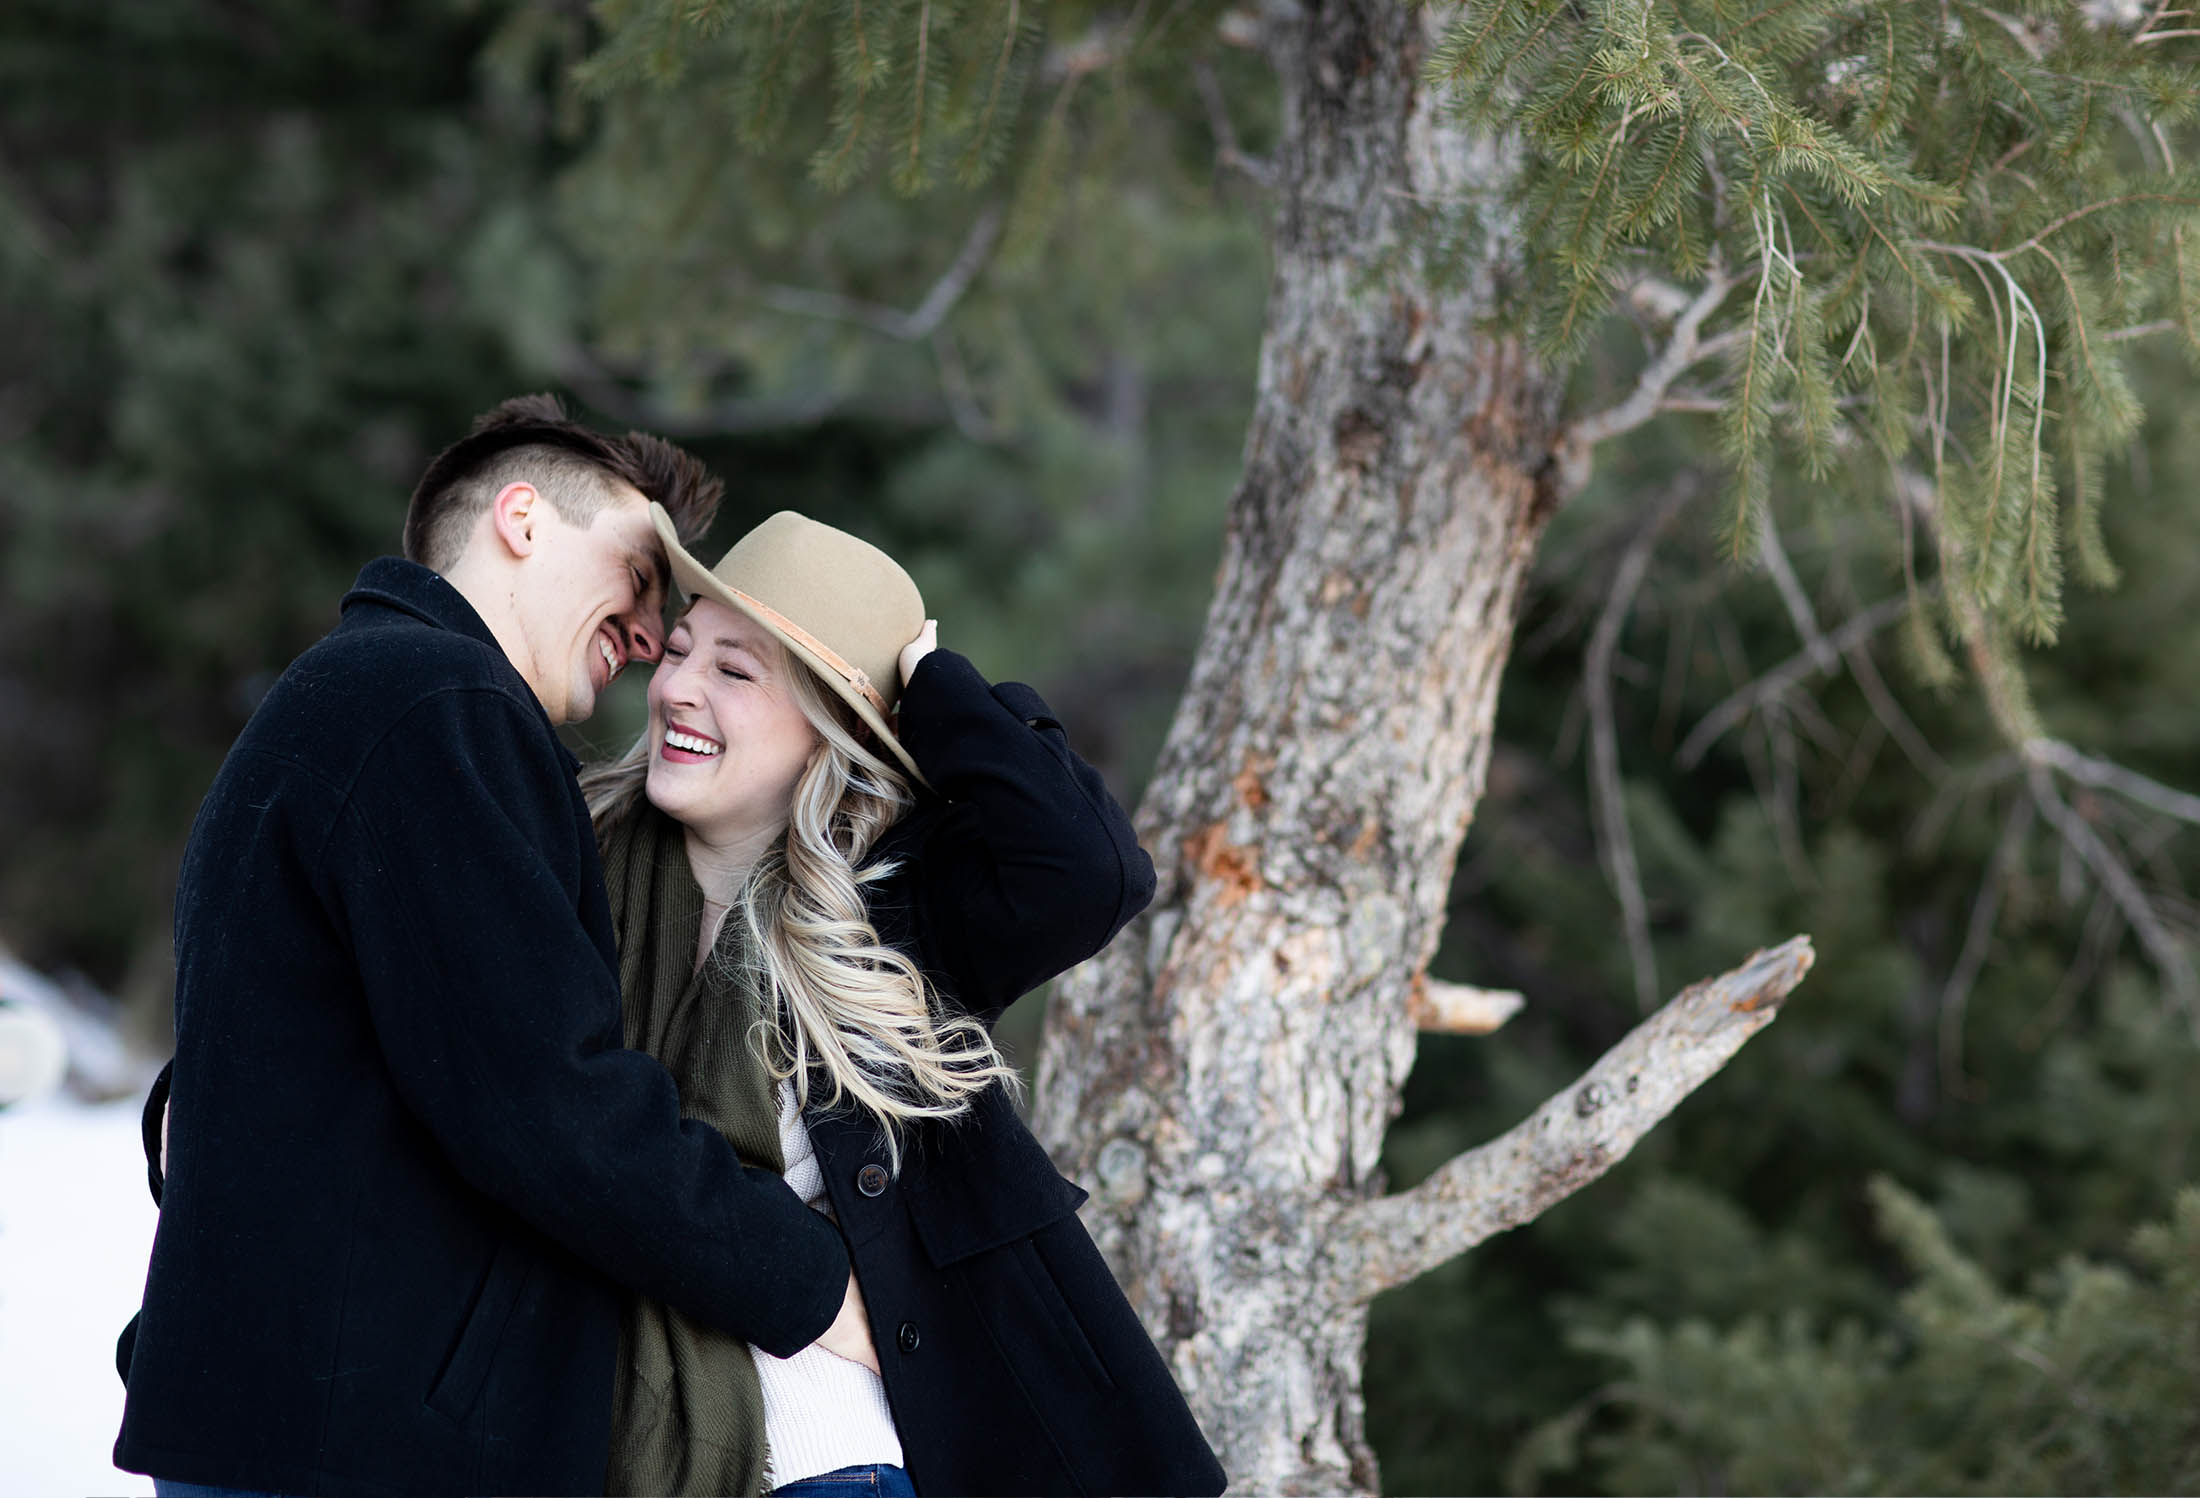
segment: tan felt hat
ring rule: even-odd
[[[910,576],[883,551],[845,532],[788,510],[775,513],[750,530],[709,570],[682,547],[669,513],[652,501],[651,514],[679,587],[691,598],[706,597],[743,614],[764,627],[858,713],[883,744],[921,784],[928,784],[890,726],[900,690],[899,655],[921,633],[926,617],[922,596]]]

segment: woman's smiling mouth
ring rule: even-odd
[[[724,745],[718,741],[682,728],[677,725],[668,725],[662,738],[663,757],[678,762],[701,762],[715,757],[722,752]]]

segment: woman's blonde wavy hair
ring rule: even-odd
[[[767,1067],[779,1080],[792,1080],[800,1106],[809,1107],[813,1083],[824,1084],[826,1108],[848,1101],[873,1116],[886,1137],[892,1169],[899,1173],[904,1129],[914,1121],[960,1117],[986,1087],[997,1082],[1016,1095],[1023,1085],[980,1021],[945,1013],[934,989],[911,959],[881,942],[866,913],[862,890],[896,871],[894,860],[865,861],[878,840],[915,802],[909,783],[897,765],[873,749],[860,718],[774,639],[774,678],[789,684],[795,701],[821,739],[795,789],[786,834],[751,868],[734,903],[767,1012],[759,1026]],[[644,795],[651,744],[648,731],[619,759],[589,766],[579,778],[599,840],[637,810]],[[722,931],[713,961],[733,961]]]

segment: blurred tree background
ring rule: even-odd
[[[969,188],[943,155],[933,193],[820,185],[807,157],[848,133],[814,78],[784,78],[773,138],[735,53],[658,45],[636,24],[606,53],[587,6],[456,0],[15,0],[0,21],[0,942],[125,995],[149,1037],[164,1028],[169,885],[196,800],[271,675],[324,628],[358,564],[391,549],[412,478],[476,411],[519,389],[559,388],[594,419],[678,436],[727,474],[730,498],[708,553],[775,508],[796,507],[875,539],[910,564],[952,644],[1048,693],[1126,800],[1137,795],[1197,638],[1246,425],[1263,312],[1272,87],[1213,5],[1170,8],[1191,44],[1150,58],[1080,60],[1081,7],[1025,16],[1008,61],[1037,81],[980,149],[1017,158],[1010,191]],[[1881,631],[1857,636],[1885,679],[1815,660],[1811,642],[1902,589],[1886,540],[1799,483],[1772,507],[1793,581],[1729,563],[1706,498],[1651,534],[1644,494],[1720,460],[1711,425],[1684,415],[1646,429],[1554,523],[1502,696],[1499,750],[1459,874],[1440,976],[1523,990],[1528,1009],[1493,1038],[1427,1037],[1387,1158],[1397,1184],[1517,1120],[1632,1024],[1634,981],[1594,831],[1584,683],[1607,679],[1659,973],[1717,972],[1749,948],[1809,929],[1821,958],[1802,1001],[1596,1189],[1379,1303],[1368,1372],[1369,1422],[1390,1491],[2178,1491],[2200,1486],[2200,1207],[2193,1202],[2200,1052],[2126,919],[2039,826],[1973,687],[1923,687]],[[2151,421],[2104,479],[2114,591],[2071,593],[2060,643],[2027,663],[2045,730],[2175,787],[2200,788],[2200,437],[2177,419],[2193,374],[2173,335],[2139,340],[2133,366]],[[2128,861],[2162,932],[2188,952],[2200,934],[2190,829],[2105,791],[2072,807]],[[1585,405],[1605,406],[1631,383],[1640,348],[1615,329],[1579,370]],[[1794,658],[1804,663],[1714,737],[1699,724]],[[608,750],[637,727],[638,680],[588,730]],[[1615,604],[1629,553],[1647,557],[1641,588]]]

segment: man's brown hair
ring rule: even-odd
[[[693,545],[707,530],[721,500],[724,486],[696,458],[661,438],[630,431],[622,437],[601,433],[570,420],[556,396],[537,394],[510,398],[477,419],[470,434],[447,448],[432,461],[411,497],[403,532],[404,557],[441,572],[455,563],[482,512],[505,485],[517,481],[531,482],[567,523],[586,527],[614,494],[613,481],[628,485],[666,508],[683,542]]]

